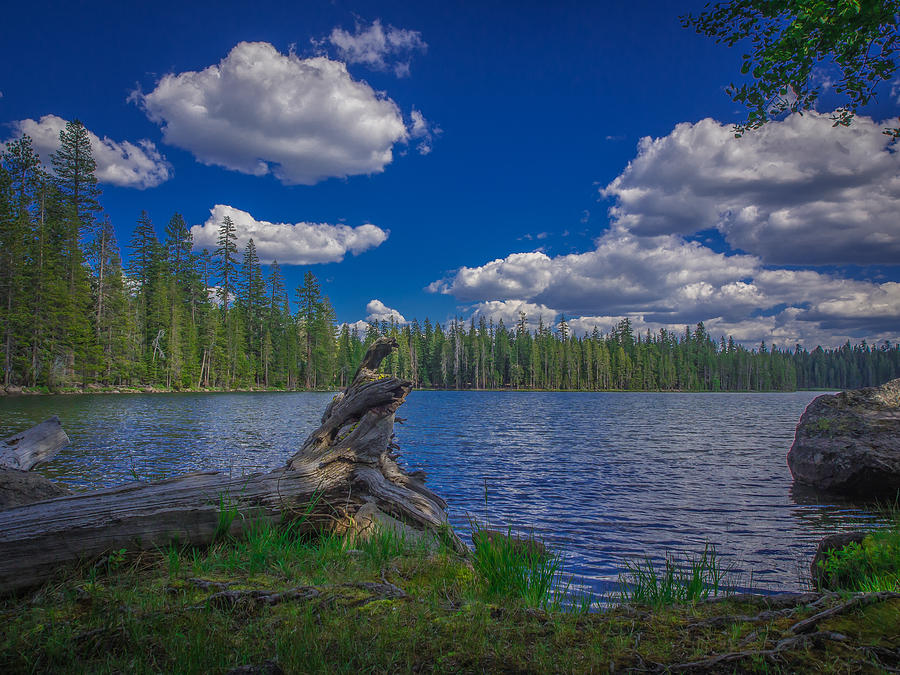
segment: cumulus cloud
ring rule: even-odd
[[[716,227],[732,247],[760,256],[768,264],[895,263],[900,257],[900,228],[896,222],[900,206],[900,154],[889,147],[890,139],[882,133],[884,125],[859,115],[850,127],[833,127],[831,116],[814,112],[791,116],[735,139],[731,125],[723,125],[711,119],[677,125],[668,136],[655,139],[644,137],[639,144],[637,157],[600,194],[615,201],[609,212],[612,222],[639,235],[690,234]]]
[[[361,335],[365,335],[369,327],[369,323],[363,320],[359,320],[351,323],[346,323],[342,324],[342,326],[346,325],[351,333],[355,330]]]
[[[477,321],[483,316],[487,321],[491,319],[496,323],[502,320],[507,329],[512,328],[519,322],[521,314],[524,313],[526,318],[526,324],[531,331],[538,326],[541,320],[545,326],[554,325],[559,312],[544,305],[514,300],[494,300],[475,304],[471,309],[473,318]]]
[[[366,309],[367,315],[366,320],[370,322],[375,321],[379,322],[384,321],[393,321],[398,324],[405,324],[409,322],[396,310],[386,306],[383,302],[377,299],[373,299],[367,304]]]
[[[801,317],[803,310],[790,307],[774,315],[750,317],[733,322],[714,317],[703,322],[707,332],[715,339],[724,336],[731,337],[736,342],[755,347],[764,341],[770,346],[777,345],[783,348],[791,348],[798,343],[809,348],[820,345],[827,346],[837,346],[848,341],[856,342],[863,336],[873,345],[888,340],[896,343],[897,333],[889,330],[871,331],[863,335],[853,330],[843,331],[822,328],[819,324]],[[624,318],[629,318],[634,333],[643,335],[648,331],[654,336],[662,329],[682,336],[686,328],[694,329],[694,324],[682,323],[664,323],[646,320],[644,316],[638,313],[616,316],[588,316],[569,320],[570,330],[577,335],[590,334],[595,327],[602,333],[607,333]]]
[[[391,69],[397,77],[407,77],[410,73],[410,55],[414,52],[424,52],[428,46],[423,40],[420,32],[406,29],[399,29],[389,25],[385,29],[377,18],[372,24],[367,26],[357,23],[353,34],[336,26],[325,40],[337,50],[339,57],[348,63],[357,63],[362,64],[374,70],[383,71]]]
[[[704,320],[708,328],[754,343],[775,336],[787,341],[808,343],[821,338],[827,345],[843,341],[849,336],[881,336],[900,329],[900,284],[848,279],[814,270],[776,269],[765,266],[757,256],[721,253],[674,235],[639,236],[615,226],[597,240],[591,251],[552,257],[542,252],[515,253],[477,267],[462,267],[454,273],[427,286],[428,291],[449,294],[469,304],[474,315],[503,316],[505,324],[522,309],[533,319],[542,314],[545,320],[565,314],[575,332],[590,332],[594,326],[605,332],[627,315],[636,325],[656,332],[661,326],[673,331]]]
[[[542,252],[515,253],[474,268],[462,267],[449,277],[432,283],[427,290],[453,295],[462,301],[475,302],[497,299],[512,299],[538,303],[572,315],[609,314],[629,311],[636,307],[659,313],[692,310],[731,312],[750,301],[753,291],[746,288],[741,280],[754,272],[759,262],[752,256],[719,254],[695,242],[687,242],[676,236],[638,237],[620,229],[614,229],[596,241],[596,247],[591,251],[552,257]]]
[[[219,63],[200,70],[165,75],[150,93],[134,92],[133,97],[151,119],[161,125],[165,142],[191,151],[199,161],[258,176],[272,174],[285,184],[313,184],[330,177],[341,177],[382,172],[393,159],[393,144],[407,141],[409,135],[400,111],[395,102],[349,75],[345,64],[322,56],[303,59],[292,53],[283,54],[267,42],[240,42]]]
[[[348,252],[357,255],[384,242],[389,233],[372,224],[366,224],[356,227],[318,223],[274,223],[256,219],[248,212],[226,205],[217,204],[211,210],[211,215],[205,223],[191,227],[195,249],[214,249],[217,245],[219,227],[226,215],[234,221],[239,252],[243,250],[250,238],[254,240],[260,260],[267,263],[277,259],[280,264],[310,264],[340,262]]]
[[[127,141],[114,141],[107,137],[100,138],[88,129],[92,155],[97,165],[95,175],[100,182],[112,185],[142,189],[156,186],[171,178],[171,166],[151,141],[144,139],[134,143]],[[59,150],[59,132],[65,128],[67,120],[52,114],[43,116],[39,120],[25,119],[14,123],[15,136],[28,135],[33,139],[34,148],[47,168],[51,169],[50,156]]]

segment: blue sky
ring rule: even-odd
[[[28,132],[47,155],[63,121],[78,117],[94,135],[105,208],[116,227],[124,255],[140,210],[147,209],[160,235],[173,212],[183,213],[199,244],[210,240],[222,215],[232,215],[240,230],[283,264],[291,289],[312,268],[343,322],[390,315],[443,321],[453,315],[513,319],[522,310],[547,322],[565,313],[577,330],[607,329],[625,315],[640,329],[675,328],[703,320],[711,331],[751,343],[838,345],[846,339],[897,340],[900,335],[900,163],[881,133],[882,121],[900,115],[900,84],[888,83],[852,129],[831,129],[827,87],[820,114],[787,119],[737,141],[729,130],[743,115],[723,89],[738,78],[742,50],[728,49],[679,26],[679,14],[702,9],[702,3],[357,3],[335,2],[271,3],[33,3],[5,8],[6,35],[0,45],[0,141]]]

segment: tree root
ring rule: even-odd
[[[856,595],[846,602],[818,613],[795,624],[789,629],[791,633],[798,634],[806,633],[810,631],[819,623],[829,618],[846,612],[852,609],[865,606],[873,603],[896,598],[900,598],[900,593],[884,591],[886,592],[868,593]]]
[[[325,593],[340,588],[356,588],[371,592],[371,597],[351,603],[351,606],[363,606],[376,600],[385,599],[406,599],[410,597],[403,589],[387,581],[383,572],[381,582],[348,582],[337,585],[311,586],[300,586],[284,591],[277,591],[265,589],[230,589],[236,582],[220,582],[194,578],[187,579],[185,583],[202,590],[216,590],[202,604],[193,606],[189,609],[200,609],[210,606],[226,609],[232,608],[242,602],[249,602],[259,605],[271,606],[285,602],[310,600],[322,597]],[[173,592],[180,590],[170,586],[166,591]]]
[[[773,595],[763,595],[748,593],[718,596],[704,600],[702,604],[737,603],[749,604],[767,609],[774,610],[804,605],[811,606],[816,605],[830,598],[837,597],[835,593],[809,592],[811,593],[780,593]]]
[[[666,671],[673,671],[708,670],[721,665],[737,662],[745,659],[762,657],[774,661],[780,653],[805,645],[811,642],[818,642],[826,640],[844,642],[848,640],[846,635],[830,631],[820,631],[815,633],[800,635],[783,639],[777,643],[774,648],[766,650],[747,650],[716,655],[702,660],[672,665],[667,667]]]
[[[314,587],[301,586],[281,592],[260,589],[246,590],[230,590],[217,592],[207,598],[206,604],[223,608],[230,608],[245,600],[260,604],[271,606],[287,601],[315,599],[321,595],[321,591]]]
[[[731,615],[715,616],[688,624],[687,628],[716,627],[738,623],[762,623],[792,615],[797,612],[799,608],[796,607],[777,610],[765,610],[754,616],[740,615]]]

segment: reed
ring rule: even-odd
[[[649,557],[634,561],[625,561],[625,570],[619,577],[620,599],[623,604],[637,604],[658,607],[696,602],[730,590],[723,583],[730,570],[721,564],[714,545],[706,543],[701,554],[680,560],[668,552],[662,566],[654,565]]]

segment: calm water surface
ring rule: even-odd
[[[599,592],[612,590],[625,559],[648,555],[658,561],[668,553],[700,552],[711,542],[747,587],[757,590],[795,590],[803,587],[816,542],[824,535],[877,522],[866,507],[840,502],[794,486],[785,459],[799,415],[817,393],[753,394],[413,392],[398,413],[408,421],[395,427],[406,466],[426,470],[430,487],[450,502],[450,519],[461,534],[469,531],[469,515],[500,529],[531,530],[566,552],[566,568]],[[0,438],[57,414],[73,442],[40,472],[77,490],[119,484],[136,479],[160,478],[200,469],[218,469],[238,475],[282,465],[315,427],[332,393],[226,393],[23,397],[0,399]]]

